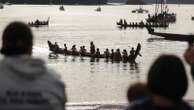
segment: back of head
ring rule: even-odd
[[[137,82],[135,83],[130,85],[130,87],[128,89],[127,94],[127,98],[129,102],[132,102],[138,100],[142,100],[150,96],[149,95],[149,94],[146,84],[142,82]]]
[[[188,80],[187,78],[185,69],[183,64],[181,60],[177,57],[173,55],[161,55],[160,57],[156,59],[156,60],[152,65],[148,73],[148,83],[147,83],[149,91],[153,94],[159,95],[175,101],[176,100],[180,100],[185,94],[187,90],[188,86]]]
[[[2,40],[2,44],[1,53],[5,55],[6,56],[12,56],[26,54],[30,54],[32,53],[33,37],[32,33],[29,27],[25,24],[21,22],[13,22],[9,24],[5,29],[3,33]]]

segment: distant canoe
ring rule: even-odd
[[[165,24],[155,23],[140,23],[142,22],[136,23],[131,23],[129,24],[117,22],[116,24],[120,27],[118,28],[143,28],[148,27],[161,28],[168,28],[169,26],[169,24]]]
[[[50,17],[48,17],[47,21],[41,21],[37,20],[34,22],[30,22],[27,24],[31,27],[37,27],[48,26],[49,25]]]

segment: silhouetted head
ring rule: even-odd
[[[2,40],[2,44],[1,53],[5,55],[6,56],[12,56],[26,54],[31,55],[32,53],[33,37],[32,32],[29,27],[25,24],[21,22],[13,22],[9,24],[5,29],[3,33]]]
[[[181,60],[177,57],[173,55],[161,55],[160,57],[156,59],[156,60],[152,65],[148,73],[147,85],[149,90],[152,94],[159,95],[175,101],[177,100],[181,100],[182,98],[185,94],[187,90],[188,86],[188,80],[187,78],[185,69],[183,64]]]
[[[149,97],[149,94],[146,84],[142,82],[137,82],[135,83],[130,85],[127,91],[127,96],[128,102],[132,102],[138,100],[144,100],[144,99]]]
[[[99,51],[99,48],[95,49],[98,51]]]

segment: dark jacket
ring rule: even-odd
[[[147,100],[143,100],[137,101],[130,105],[126,110],[194,110],[194,108],[192,107],[187,103],[183,101],[178,102],[174,105],[176,106],[170,107],[163,107],[155,105],[154,105],[150,99],[145,99]]]

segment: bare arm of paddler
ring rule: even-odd
[[[188,43],[188,47],[185,52],[184,55],[184,57],[186,61],[191,67],[191,74],[194,81],[194,48],[193,43]]]

